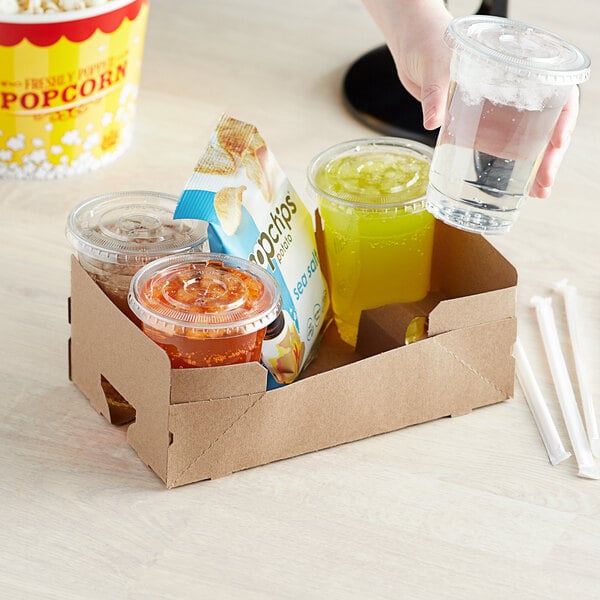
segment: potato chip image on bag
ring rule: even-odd
[[[241,223],[242,211],[243,192],[246,190],[246,186],[241,186],[236,188],[230,187],[223,188],[216,193],[214,199],[214,207],[219,223],[226,235],[231,236],[236,232]]]
[[[272,199],[271,179],[272,163],[266,144],[262,138],[258,133],[254,133],[250,143],[241,156],[242,163],[246,171],[247,176],[257,185],[266,201],[270,203]]]
[[[292,383],[314,355],[321,330],[329,312],[329,298],[316,247],[313,217],[300,198],[254,125],[224,115],[215,128],[204,152],[181,194],[174,215],[175,219],[200,219],[208,222],[210,249],[248,259],[265,268],[277,279],[282,295],[282,312],[268,329],[263,347],[262,362],[269,372],[268,388]],[[234,168],[226,169],[230,158]]]
[[[204,154],[198,162],[195,168],[196,172],[212,173],[222,175],[226,175],[234,173],[237,167],[235,159],[229,151],[225,150],[222,146],[214,144],[209,144]]]

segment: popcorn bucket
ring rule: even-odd
[[[148,10],[148,0],[110,0],[104,4],[89,8],[64,12],[0,14],[0,178],[51,179],[83,173],[107,164],[123,153],[130,144],[132,137]]]

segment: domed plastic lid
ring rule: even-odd
[[[203,246],[207,241],[207,225],[204,221],[188,220],[172,220],[178,199],[174,196],[150,191],[134,191],[108,194],[92,198],[78,205],[69,216],[67,227],[67,236],[73,246],[78,252],[101,261],[115,264],[142,265],[156,258],[166,255],[183,252],[199,246]]]
[[[460,49],[488,63],[499,62],[509,71],[530,79],[554,85],[568,85],[581,83],[589,78],[590,59],[582,50],[551,32],[516,21],[500,17],[475,15],[457,18],[451,21],[446,32],[445,39],[451,47]]]
[[[355,207],[376,208],[380,205],[387,207],[421,203],[424,207],[424,199],[427,187],[432,149],[424,144],[402,138],[381,137],[348,141],[328,148],[313,159],[308,168],[308,181],[314,193],[333,202]]]
[[[211,337],[227,337],[251,333],[267,327],[277,316],[281,308],[281,295],[275,278],[263,268],[246,260],[223,254],[209,253],[184,256],[176,256],[159,259],[145,266],[133,277],[128,298],[130,307],[143,323],[166,332]]]

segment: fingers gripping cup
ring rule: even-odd
[[[426,206],[435,216],[453,226],[478,233],[504,233],[510,230],[518,215],[519,208],[529,192],[559,116],[574,87],[589,77],[590,59],[578,48],[550,32],[508,19],[484,16],[469,16],[452,20],[444,38],[452,48],[451,79],[445,120],[440,130],[432,162]]]
[[[126,301],[132,277],[139,269],[151,261],[164,256],[206,250],[208,245],[206,222],[195,220],[172,220],[178,199],[174,196],[150,191],[133,191],[108,194],[95,197],[85,201],[76,207],[69,216],[67,226],[67,236],[76,252],[80,263],[118,308],[128,316],[133,317]]]
[[[262,345],[267,326],[276,318],[281,309],[281,297],[276,281],[265,269],[248,261],[224,254],[209,253],[185,257],[169,257],[155,261],[140,270],[132,280],[129,296],[130,308],[141,319],[143,332],[167,352],[173,368],[206,367],[236,364],[260,360]]]
[[[361,311],[393,303],[417,301],[426,296],[429,290],[434,228],[434,217],[425,210],[425,194],[432,150],[427,145],[398,138],[375,138],[342,143],[324,151],[313,159],[308,170],[309,183],[317,198],[322,221],[334,318],[342,340],[355,346]]]

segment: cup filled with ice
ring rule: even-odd
[[[452,47],[451,79],[445,120],[440,130],[432,161],[426,207],[438,218],[458,228],[479,233],[505,233],[511,229],[524,199],[528,196],[542,158],[561,111],[576,85],[589,78],[590,58],[577,47],[551,32],[506,18],[475,15],[453,19],[445,34],[446,42]]]
[[[413,302],[423,299],[429,291],[434,235],[434,218],[424,207],[432,151],[430,147],[414,141],[400,138],[382,137],[343,142],[325,150],[314,157],[308,168],[309,188],[317,201],[323,226],[324,245],[329,274],[329,284],[335,322],[341,337],[348,344],[355,346],[361,311],[399,302]]]
[[[205,222],[198,220],[174,220],[173,216],[177,203],[177,197],[155,191],[124,191],[97,196],[84,201],[74,208],[67,220],[67,237],[76,253],[79,262],[92,278],[117,307],[131,319],[138,321],[129,309],[127,299],[131,279],[137,271],[151,261],[166,256],[200,252],[208,250],[207,227]]]

